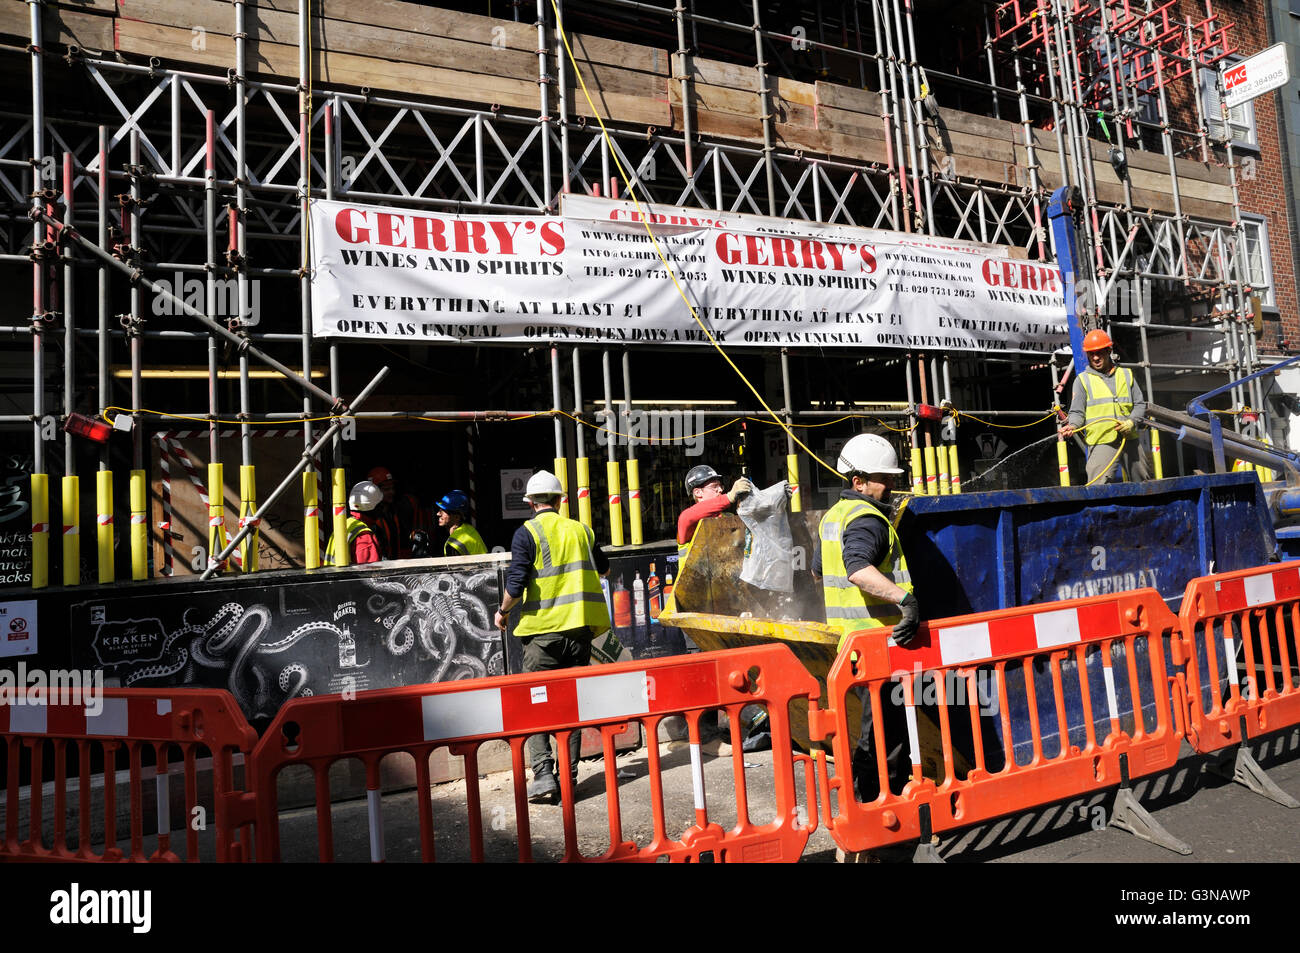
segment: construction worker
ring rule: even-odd
[[[1265,429],[1259,414],[1247,406],[1241,412],[1239,418],[1242,436],[1256,440],[1261,443],[1272,446],[1272,442]],[[1256,472],[1261,482],[1266,483],[1273,481],[1276,475],[1272,469],[1242,460],[1237,458],[1232,465],[1232,472]]]
[[[840,651],[851,633],[866,629],[878,631],[882,638],[892,636],[893,643],[905,647],[916,635],[919,623],[919,609],[897,533],[890,520],[892,508],[887,503],[897,475],[902,474],[894,447],[883,436],[861,433],[844,444],[836,468],[851,484],[819,523],[819,546],[811,568],[822,580],[828,624],[840,632]],[[862,701],[860,732],[851,767],[858,800],[872,802],[880,795],[870,692],[864,687],[858,690]],[[892,693],[882,693],[880,698],[886,747],[887,772],[891,790],[899,791],[907,778],[907,728],[904,709]]]
[[[699,522],[703,519],[718,515],[735,505],[743,497],[754,490],[753,484],[745,477],[737,478],[729,491],[723,492],[723,478],[711,466],[702,464],[694,467],[686,474],[685,485],[695,502],[680,514],[677,526],[677,540],[679,552],[679,566],[684,563]]]
[[[509,613],[516,604],[521,608],[514,634],[522,643],[524,672],[536,672],[589,665],[592,639],[612,626],[599,578],[608,572],[609,562],[596,544],[593,530],[579,522],[561,517],[556,509],[564,491],[556,475],[545,470],[535,473],[526,484],[524,498],[535,515],[514,533],[503,601],[495,616],[495,625],[506,632]],[[530,802],[555,804],[560,792],[548,735],[531,736],[527,743],[533,778],[526,791]],[[581,732],[573,731],[569,740],[569,767],[571,780],[576,784]]]
[[[459,556],[485,554],[488,550],[478,531],[468,521],[469,501],[467,495],[459,490],[452,490],[437,502],[437,520],[440,527],[447,529],[448,535],[444,547],[444,556]]]
[[[1151,478],[1136,425],[1145,417],[1146,400],[1131,371],[1115,365],[1112,356],[1113,341],[1105,331],[1095,328],[1085,336],[1082,346],[1090,366],[1075,377],[1067,426],[1060,428],[1061,435],[1067,437],[1082,429],[1088,449],[1086,468],[1088,485],[1118,482],[1127,474],[1129,481],[1140,482]]]
[[[351,490],[348,500],[349,512],[346,527],[350,564],[363,564],[377,562],[383,558],[376,535],[372,529],[362,518],[363,513],[373,512],[382,499],[382,492],[372,481],[359,481]],[[330,537],[322,562],[325,566],[334,565],[338,542],[335,536]]]
[[[393,473],[385,466],[374,466],[369,473],[367,479],[378,487],[383,495],[382,501],[369,516],[369,520],[377,535],[383,557],[387,559],[403,559],[412,557],[412,532],[429,530],[427,513],[415,497],[407,493],[397,494]]]

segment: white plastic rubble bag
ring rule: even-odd
[[[740,579],[749,584],[769,591],[788,592],[793,591],[793,541],[788,516],[788,499],[785,480],[767,488],[753,492],[739,502],[736,512],[748,530],[745,555]]]

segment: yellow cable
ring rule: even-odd
[[[662,250],[637,197],[636,192],[619,158],[618,150],[610,137],[602,116],[596,108],[570,46],[567,34],[562,25],[562,18],[555,0],[550,0],[556,19],[556,30],[561,39],[590,109],[599,124],[604,139],[629,195],[648,234],[653,247],[679,295],[710,343],[745,384],[776,423],[784,429],[791,440],[806,452],[811,458],[828,471],[843,479],[842,475],[802,442],[768,404],[759,392],[732,360],[700,318],[681,286],[677,276]]]
[[[993,422],[984,420],[972,414],[964,412],[958,412],[957,417],[965,417],[984,425],[1000,429],[1024,429],[1035,426],[1055,416],[1054,410],[1046,414],[1045,416],[1027,424],[1015,425],[998,424]]]

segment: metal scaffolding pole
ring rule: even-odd
[[[919,147],[921,163],[919,172],[925,195],[925,229],[928,234],[934,235],[934,216],[929,134],[922,115],[924,98],[930,93],[921,81],[912,15],[912,0],[904,0],[907,49],[907,64],[911,77],[908,108],[910,113],[909,126],[914,128]],[[904,38],[900,24],[899,33],[899,44],[902,51]],[[894,0],[895,20],[899,17],[898,0]],[[983,225],[983,216],[981,210],[981,225]]]
[[[551,164],[549,134],[550,115],[547,88],[551,81],[547,68],[546,7],[546,0],[537,0],[536,8],[539,102],[538,126],[540,131],[541,169],[542,188],[538,191],[541,198],[543,212],[551,209]]]
[[[673,18],[675,22],[678,48],[676,66],[681,72],[673,78],[678,80],[682,106],[682,123],[684,150],[684,164],[687,177],[693,181],[695,171],[694,152],[693,116],[691,90],[692,79],[691,50],[687,45],[685,33],[686,13],[683,0],[675,0]]]
[[[763,150],[767,195],[768,215],[775,217],[777,213],[775,183],[773,133],[774,105],[768,80],[760,18],[760,0],[752,0],[753,26],[756,54],[756,65],[763,137]]]
[[[554,44],[557,81],[557,104],[560,139],[560,152],[562,173],[560,191],[567,195],[571,190],[571,178],[568,101],[568,59],[563,44],[561,32],[563,28],[563,0],[555,0],[557,13],[557,26]]]
[[[64,253],[62,310],[64,327],[63,412],[66,420],[75,410],[75,348],[76,344],[75,309],[75,268],[73,251],[69,247]],[[63,222],[66,226],[74,224],[74,203],[73,188],[74,174],[72,153],[64,151],[62,159],[62,189],[64,200]],[[74,439],[72,432],[65,432],[64,443],[65,458],[64,471],[66,476],[76,476]]]
[[[882,35],[888,43],[887,34],[883,34],[880,19],[880,0],[872,0],[873,30],[881,105],[881,119],[883,127],[890,188],[891,223],[895,229],[911,230],[904,168],[901,164],[902,142],[893,104],[898,100],[892,65],[892,47],[888,58],[891,64],[887,71],[887,59],[881,48]],[[904,209],[900,215],[900,195]]]

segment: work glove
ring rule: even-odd
[[[901,647],[905,647],[911,643],[918,631],[920,619],[918,602],[912,593],[908,593],[899,605],[902,612],[902,620],[894,626],[892,636],[894,643]]]
[[[1135,428],[1135,423],[1130,419],[1124,419],[1117,422],[1117,430],[1120,434],[1128,436]]]
[[[752,483],[746,477],[741,477],[736,480],[731,489],[727,494],[728,499],[733,505],[741,498],[753,492],[754,488]]]

